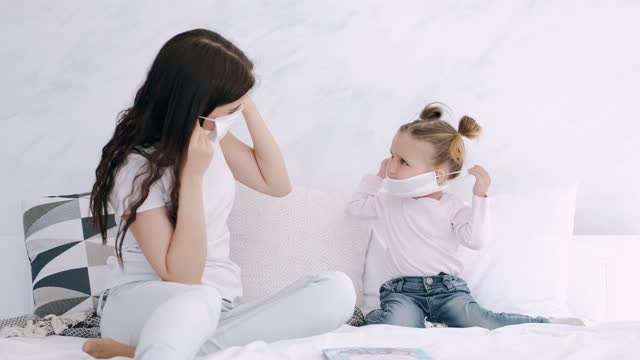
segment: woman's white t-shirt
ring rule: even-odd
[[[214,153],[213,158],[203,180],[203,194],[207,239],[207,254],[202,284],[216,288],[224,299],[232,301],[243,295],[239,267],[229,259],[230,247],[230,233],[226,222],[233,205],[235,194],[235,181],[222,152],[219,142],[212,142]],[[148,262],[131,231],[127,231],[123,240],[122,252],[124,267],[120,266],[116,258],[112,256],[108,261],[111,278],[111,287],[142,280],[162,280]],[[120,227],[121,217],[128,208],[130,196],[135,176],[142,170],[147,161],[143,155],[131,154],[116,175],[114,186],[109,201],[115,214],[116,222]],[[138,209],[137,213],[169,205],[172,180],[172,172],[168,169],[161,178],[151,186],[148,197]],[[135,184],[139,187],[140,178]]]

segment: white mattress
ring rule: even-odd
[[[372,326],[361,328],[344,327],[334,332],[314,337],[273,343],[255,342],[243,347],[230,348],[220,353],[208,356],[206,360],[236,359],[322,359],[321,349],[333,347],[366,346],[378,346],[419,347],[436,359],[574,359],[578,360],[601,359],[640,359],[640,322],[617,322],[597,325],[584,328],[554,325],[532,324],[506,327],[492,331],[477,328],[463,329],[416,329],[387,326]],[[84,339],[74,338],[51,337],[43,339],[28,339],[24,338],[0,339],[0,359],[24,360],[43,359],[62,360],[91,359],[79,350]]]

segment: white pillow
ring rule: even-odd
[[[365,221],[355,219],[347,215],[346,206],[351,194],[331,193],[297,188],[285,198],[274,198],[260,194],[239,184],[235,204],[228,221],[231,233],[231,258],[241,267],[244,292],[242,303],[251,302],[267,297],[304,276],[330,270],[342,271],[353,280],[360,304],[362,296],[362,280],[366,253],[371,231],[370,224]]]
[[[573,234],[577,185],[562,189],[492,196],[491,203],[490,237],[486,246],[483,250],[476,252],[464,248],[462,251],[466,266],[462,276],[468,283],[474,298],[483,306],[493,311],[522,313],[534,316],[568,316],[568,301],[569,247]]]
[[[364,273],[363,276],[363,293],[362,310],[365,315],[371,311],[380,308],[379,290],[385,277],[384,258],[384,254],[385,248],[382,240],[374,230],[372,233],[367,253]]]
[[[522,313],[534,316],[560,316],[567,315],[568,262],[569,258],[568,249],[572,237],[577,186],[571,186],[561,190],[552,190],[504,195],[491,196],[489,237],[487,246],[482,251],[473,251],[461,247],[461,255],[464,259],[466,266],[462,276],[469,284],[472,294],[479,304],[493,311]],[[364,277],[364,304],[367,311],[379,308],[379,288],[384,278],[383,242],[374,238],[370,243]]]

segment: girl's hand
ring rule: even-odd
[[[193,130],[189,142],[187,155],[182,174],[184,176],[203,177],[210,164],[213,157],[213,147],[206,134],[204,129],[200,126],[200,122],[196,120],[196,125]]]
[[[468,172],[476,178],[476,181],[473,188],[473,194],[479,197],[486,197],[491,183],[491,178],[487,171],[483,167],[476,165],[469,169]]]
[[[387,165],[389,161],[389,158],[385,158],[381,163],[380,168],[378,172],[377,176],[383,178],[383,179],[386,178],[386,173]]]

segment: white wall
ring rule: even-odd
[[[456,111],[474,116],[487,129],[484,137],[472,149],[472,161],[486,165],[494,174],[495,192],[581,180],[575,232],[591,234],[640,234],[640,188],[637,184],[640,147],[640,123],[637,98],[640,91],[640,49],[638,45],[640,1],[469,1],[465,2],[405,1],[188,1],[119,1],[101,2],[73,1],[3,1],[0,13],[0,119],[2,126],[0,133],[0,233],[21,234],[20,199],[28,196],[88,191],[101,147],[111,135],[117,112],[127,106],[159,47],[174,34],[195,27],[208,27],[228,35],[255,60],[260,84],[254,97],[282,146],[294,183],[325,189],[350,191],[364,172],[375,170],[387,151],[394,130],[430,100],[443,100]]]

